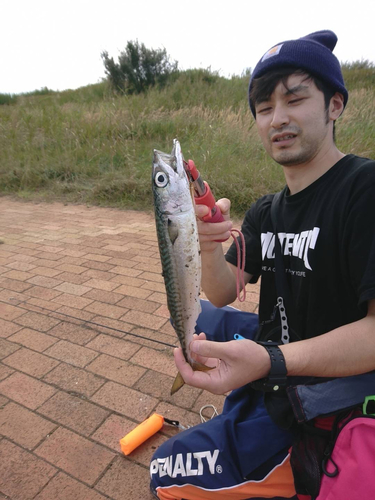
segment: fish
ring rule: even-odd
[[[201,275],[201,266],[200,249],[193,194],[190,188],[190,184],[184,166],[184,160],[179,141],[174,138],[172,153],[168,154],[154,149],[153,153],[152,174],[152,187],[154,202],[155,221],[162,271],[166,292],[169,313],[186,361],[192,366],[193,370],[205,371],[209,369],[192,358],[189,347],[194,335],[197,319],[201,311],[200,299]],[[177,392],[185,383],[179,372],[171,388],[171,395]]]

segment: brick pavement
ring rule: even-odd
[[[177,340],[169,322],[152,214],[86,206],[21,202],[3,196],[0,201],[0,297],[0,498],[15,500],[128,500],[150,500],[148,464],[155,448],[178,431],[168,425],[127,457],[120,452],[119,439],[155,411],[167,417],[180,420],[185,426],[200,423],[199,410],[204,404],[213,404],[221,411],[224,398],[185,386],[172,398],[169,393],[176,372],[171,348],[154,341],[175,345]],[[244,304],[234,303],[243,310],[255,311],[259,294],[258,286],[248,286],[248,298]]]

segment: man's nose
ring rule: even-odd
[[[273,110],[273,114],[271,124],[271,126],[275,128],[279,128],[289,123],[289,115],[288,110],[286,106],[282,104],[276,104],[276,105]]]

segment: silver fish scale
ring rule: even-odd
[[[199,298],[201,277],[201,268],[199,242],[194,206],[189,187],[189,183],[183,165],[183,159],[179,143],[175,140],[171,156],[155,150],[153,166],[153,189],[156,227],[161,261],[169,311],[186,360],[191,363],[193,362],[189,352],[189,345],[194,335],[196,322],[201,310]]]

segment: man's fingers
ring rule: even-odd
[[[208,358],[213,358],[220,359],[224,356],[227,349],[225,347],[226,343],[218,342],[203,340],[193,340],[190,344],[190,348],[193,354],[197,356]]]

